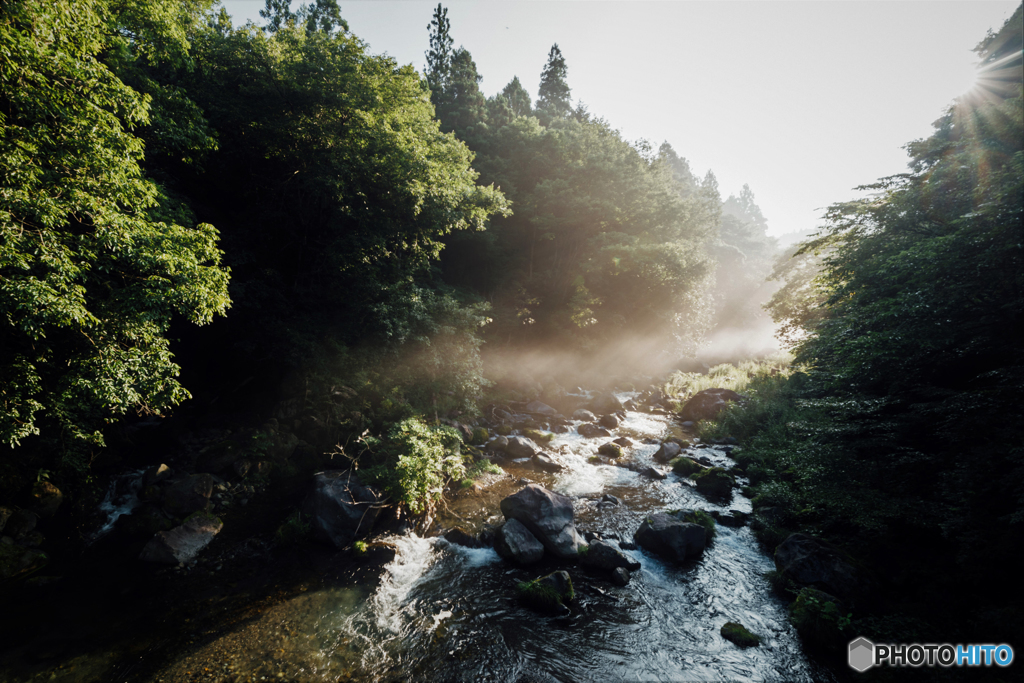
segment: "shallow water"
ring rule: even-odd
[[[515,585],[560,567],[554,564],[522,569],[503,563],[492,549],[468,549],[440,539],[409,535],[387,539],[397,547],[396,557],[375,580],[301,594],[266,610],[259,618],[203,646],[153,678],[172,681],[182,670],[208,666],[233,680],[358,681],[517,681],[525,675],[531,680],[586,681],[832,681],[832,674],[806,658],[783,603],[772,595],[763,574],[774,567],[748,530],[719,527],[717,539],[699,560],[679,568],[641,551],[626,551],[643,565],[624,589],[578,567],[569,568],[579,596],[570,616],[549,618],[527,610],[515,601]],[[472,531],[500,520],[499,499],[521,487],[524,477],[575,498],[578,529],[627,540],[650,511],[684,508],[751,510],[749,501],[737,493],[727,504],[712,503],[672,474],[664,481],[647,479],[625,468],[591,464],[586,461],[607,438],[585,439],[574,433],[558,436],[548,448],[567,470],[554,476],[514,469],[505,477],[494,477],[485,491],[459,496],[438,520],[443,527],[458,524]],[[618,431],[638,438],[663,436],[670,427],[664,417],[631,412]],[[721,625],[737,620],[764,639],[760,648],[741,649],[719,636]],[[634,460],[647,466],[658,446],[639,443],[631,451]],[[601,493],[612,493],[624,503],[616,508],[596,505]],[[705,448],[694,452],[724,463],[729,459],[721,449]]]

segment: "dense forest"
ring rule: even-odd
[[[424,513],[473,463],[458,456],[459,424],[472,424],[489,402],[554,397],[577,385],[603,388],[685,369],[708,338],[774,321],[795,357],[786,371],[759,374],[719,421],[699,425],[702,439],[739,439],[735,458],[750,478],[756,535],[769,552],[792,532],[820,534],[856,558],[874,589],[852,621],[825,613],[824,647],[860,634],[909,642],[1002,642],[1024,631],[1015,559],[1024,554],[1024,366],[1024,231],[1024,112],[1021,93],[1021,10],[977,46],[983,72],[980,87],[949,105],[929,138],[908,143],[909,171],[865,186],[866,198],[832,205],[817,235],[782,254],[750,187],[723,199],[712,171],[700,177],[671,145],[632,141],[571,97],[571,58],[552,45],[534,99],[518,76],[491,98],[480,92],[481,74],[440,4],[424,34],[426,73],[375,54],[350,31],[336,0],[315,0],[293,12],[287,0],[267,0],[262,25],[235,26],[214,1],[28,0],[2,4],[0,82],[0,506],[20,507],[60,489],[70,545],[79,544],[108,474],[184,425],[232,426],[256,458],[274,449],[267,420],[288,424],[317,451],[308,469],[321,465],[324,452],[360,459],[367,478],[411,513]],[[686,393],[668,379],[666,406]]]

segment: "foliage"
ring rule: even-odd
[[[694,510],[683,513],[682,517],[682,521],[700,525],[706,530],[706,541],[708,545],[712,544],[717,534],[717,524],[714,518],[708,512],[701,510]]]
[[[560,49],[556,43],[550,49],[547,61],[541,75],[539,90],[539,95],[536,105],[538,115],[544,123],[550,123],[552,119],[565,117],[571,109],[570,88],[567,82],[567,67]]]
[[[367,481],[378,484],[391,500],[406,507],[414,514],[429,512],[441,497],[447,480],[454,478],[461,480],[465,474],[465,467],[460,452],[461,441],[457,432],[448,426],[430,427],[418,418],[409,418],[394,425],[383,440],[368,440],[373,464],[360,470],[367,475]]]
[[[716,388],[729,389],[738,393],[744,393],[752,382],[766,381],[774,377],[787,374],[789,370],[790,356],[784,352],[774,356],[758,360],[747,360],[735,364],[725,363],[714,366],[704,373],[676,371],[669,376],[661,388],[666,395],[685,399],[707,389]]]
[[[61,442],[66,465],[83,466],[79,453],[88,444],[102,444],[101,426],[130,411],[155,413],[178,403],[190,395],[179,383],[166,334],[174,315],[202,325],[228,309],[227,270],[221,267],[216,232],[210,224],[196,224],[185,207],[177,211],[176,222],[161,220],[170,210],[169,201],[142,173],[143,143],[131,130],[149,123],[149,98],[127,86],[99,58],[107,51],[117,52],[122,32],[136,33],[138,51],[146,56],[149,23],[162,21],[170,5],[156,3],[118,15],[108,3],[67,1],[42,3],[26,2],[7,6],[0,36],[5,54],[0,71],[0,97],[4,102],[0,148],[3,182],[0,192],[0,309],[4,310],[0,331],[0,380],[4,388],[0,414],[0,442],[14,446],[46,425],[48,438]],[[182,37],[177,49],[186,52],[188,43]]]
[[[311,526],[309,522],[304,520],[301,512],[296,511],[287,517],[278,528],[275,533],[275,537],[280,544],[284,545],[288,545],[307,538],[311,532]]]
[[[810,645],[832,651],[841,649],[853,635],[850,626],[852,613],[843,614],[840,603],[832,596],[812,588],[803,588],[790,608],[790,619],[804,640]]]

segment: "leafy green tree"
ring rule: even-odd
[[[567,67],[560,49],[556,43],[550,49],[547,62],[542,72],[539,90],[539,95],[536,105],[536,112],[542,122],[546,125],[555,119],[567,116],[571,110],[570,89],[567,80]]]
[[[131,130],[149,123],[149,99],[126,85],[98,58],[105,53],[118,55],[129,44],[142,55],[154,56],[168,44],[148,40],[156,34],[179,39],[178,47],[188,46],[182,26],[166,20],[177,15],[175,3],[152,3],[145,8],[131,7],[119,16],[108,3],[61,0],[54,2],[25,2],[7,6],[0,34],[5,57],[0,66],[2,184],[0,188],[0,382],[4,388],[0,405],[0,441],[11,446],[45,429],[44,435],[61,442],[72,466],[85,443],[102,443],[101,425],[129,411],[159,412],[189,396],[176,379],[178,367],[171,358],[166,333],[174,315],[201,325],[228,308],[227,271],[221,267],[216,232],[210,224],[185,225],[160,219],[168,214],[187,219],[188,210],[174,208],[142,174],[143,143]]]

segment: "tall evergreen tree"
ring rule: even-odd
[[[446,90],[449,82],[452,62],[452,51],[453,41],[450,35],[450,22],[447,17],[447,9],[439,3],[435,10],[431,21],[427,28],[430,33],[430,48],[426,53],[427,62],[426,79],[432,93],[432,100],[437,106],[439,94]]]
[[[470,54],[463,46],[452,53],[447,87],[435,94],[436,117],[442,122],[442,128],[447,131],[454,131],[460,139],[466,140],[478,133],[476,128],[487,119],[487,102],[478,85],[482,79]]]
[[[567,82],[567,67],[563,56],[559,47],[556,42],[550,49],[547,63],[542,71],[539,89],[539,96],[536,106],[538,116],[545,125],[555,118],[562,118],[568,115],[571,110],[570,88]]]
[[[515,116],[530,116],[532,113],[531,98],[529,93],[522,85],[517,75],[503,89],[501,93],[507,100],[512,111]]]

